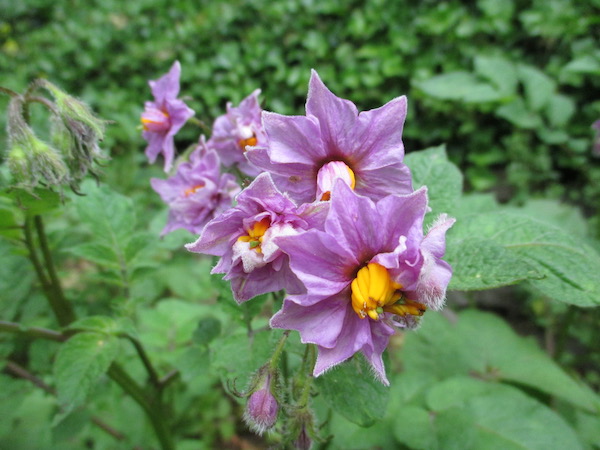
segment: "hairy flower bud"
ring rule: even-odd
[[[279,406],[276,399],[272,393],[272,384],[271,386],[272,376],[268,373],[264,375],[259,373],[263,378],[258,384],[259,388],[251,394],[246,406],[244,416],[244,420],[252,430],[261,435],[266,431],[270,430],[276,423]]]
[[[40,83],[44,87],[54,96],[56,107],[59,114],[74,134],[78,140],[88,141],[91,139],[95,141],[103,139],[106,121],[102,120],[95,116],[89,106],[81,101],[63,91],[53,84],[43,79]]]

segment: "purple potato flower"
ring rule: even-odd
[[[276,189],[269,174],[263,173],[236,197],[237,205],[223,213],[207,224],[197,241],[185,247],[192,252],[203,253],[221,257],[211,273],[225,273],[224,280],[230,280],[235,300],[239,303],[246,301],[260,294],[277,291],[285,288],[290,293],[299,293],[303,291],[303,286],[289,269],[288,258],[275,243],[275,237],[293,235],[308,229],[322,227],[329,205],[325,202],[303,205],[298,208],[291,200]]]
[[[289,256],[291,270],[305,286],[306,292],[286,297],[283,308],[271,318],[271,327],[300,331],[302,343],[315,343],[318,349],[318,356],[314,371],[315,377],[359,352],[363,353],[383,383],[388,384],[382,359],[382,354],[396,328],[415,328],[427,307],[436,310],[443,306],[446,288],[452,275],[451,267],[440,259],[445,251],[445,232],[455,221],[442,214],[427,235],[423,236],[423,219],[427,209],[427,193],[425,187],[407,195],[391,195],[374,202],[367,197],[356,195],[344,181],[336,181],[330,207],[323,230],[313,229],[292,236],[278,237],[275,243]]]
[[[389,194],[407,194],[413,191],[409,168],[403,164],[404,150],[402,139],[403,126],[406,115],[406,96],[399,97],[376,109],[359,113],[355,105],[350,101],[336,97],[323,83],[313,69],[310,81],[306,107],[306,116],[286,116],[267,112],[263,113],[263,123],[268,140],[267,146],[261,143],[245,152],[247,159],[256,166],[270,172],[277,187],[299,203],[328,199],[336,175],[347,183],[352,182],[357,193],[377,200]],[[335,168],[330,163],[337,163]]]
[[[200,147],[191,154],[189,162],[182,163],[178,166],[176,174],[166,180],[152,178],[151,183],[152,187],[169,206],[169,214],[168,223],[161,233],[161,236],[177,229],[183,228],[195,234],[200,234],[206,224],[217,215],[231,207],[233,199],[241,190],[232,174],[221,174],[219,158],[215,152],[204,147]]]
[[[170,172],[175,154],[174,136],[194,113],[183,101],[177,98],[180,88],[179,82],[181,69],[180,64],[177,60],[167,74],[155,81],[148,81],[155,101],[145,103],[145,108],[141,116],[144,131],[142,136],[148,143],[145,153],[152,164],[158,156],[162,152],[165,161],[164,170]]]
[[[261,90],[256,90],[246,98],[235,108],[230,103],[227,104],[227,112],[216,119],[213,125],[212,135],[208,144],[217,151],[224,165],[228,167],[235,165],[244,173],[250,176],[255,176],[263,171],[248,162],[244,155],[247,147],[258,145],[266,145],[266,136],[261,121],[262,110],[257,100]]]

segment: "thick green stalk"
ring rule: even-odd
[[[278,343],[272,355],[270,362],[270,368],[274,371],[277,367],[279,362],[279,358],[284,348],[287,339],[290,333],[290,330],[286,330],[283,334]]]
[[[63,327],[68,325],[75,320],[75,314],[71,304],[65,298],[54,264],[45,232],[43,222],[41,216],[37,215],[33,218],[46,268],[48,273],[51,288],[47,297],[60,325]]]

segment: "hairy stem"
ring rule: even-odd
[[[60,325],[64,327],[75,321],[75,314],[71,304],[65,298],[55,267],[48,243],[43,223],[41,216],[37,215],[33,218],[45,264],[48,273],[51,286],[50,296],[48,299]]]
[[[161,387],[161,382],[158,375],[147,354],[144,348],[139,340],[129,335],[121,335],[121,337],[125,337],[132,343],[146,370],[149,376],[150,381],[152,385],[158,389],[162,388]]]

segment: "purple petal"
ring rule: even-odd
[[[323,347],[331,348],[335,345],[342,328],[348,307],[347,294],[343,296],[338,295],[328,298],[322,302],[313,305],[305,306],[297,304],[292,297],[286,299],[281,310],[273,316],[270,322],[271,327],[295,330],[299,331],[302,343],[313,343]]]
[[[355,147],[355,157],[361,161],[361,165],[368,167],[381,167],[382,163],[389,164],[390,158],[401,162],[404,155],[404,148],[402,140],[403,125],[406,117],[407,101],[405,96],[401,96],[376,109],[361,112],[358,116],[357,130],[356,137],[359,145]]]
[[[328,234],[335,237],[341,246],[354,255],[360,266],[365,263],[382,250],[383,237],[381,231],[382,224],[379,220],[379,215],[373,202],[368,198],[357,195],[344,181],[338,180],[335,185],[331,197],[331,208],[325,224],[325,229]]]
[[[334,347],[329,348],[321,345],[318,346],[318,355],[313,374],[316,377],[322,374],[334,366],[343,362],[359,351],[365,346],[372,345],[371,339],[371,332],[369,322],[370,319],[360,319],[348,304],[346,305],[342,328]]]
[[[289,255],[291,269],[305,285],[308,292],[303,298],[303,305],[312,304],[319,301],[323,298],[331,296],[338,293],[348,286],[352,279],[354,269],[358,264],[356,258],[336,242],[335,238],[315,229],[292,236],[277,237],[276,243],[282,251]]]
[[[327,157],[327,153],[323,147],[321,139],[321,133],[317,119],[310,116],[286,116],[267,112],[263,112],[262,117],[264,127],[269,139],[269,154],[272,162],[284,164],[289,163],[296,163],[310,165],[321,162]]]
[[[330,91],[320,79],[316,71],[312,70],[306,106],[306,114],[315,116],[319,122],[322,136],[326,146],[332,149],[337,149],[341,153],[346,150],[354,149],[353,137],[358,114],[357,108],[351,101],[339,98]]]
[[[164,101],[176,98],[180,89],[180,85],[179,78],[180,80],[181,67],[179,61],[175,61],[175,62],[167,74],[155,81],[149,81],[152,92],[158,104],[162,104]]]
[[[366,168],[360,168],[355,173],[357,185],[355,189],[358,194],[367,196],[373,200],[377,200],[385,196],[392,194],[400,195],[404,194],[408,194],[412,192],[412,180],[409,168],[404,164],[400,162],[372,169]]]

